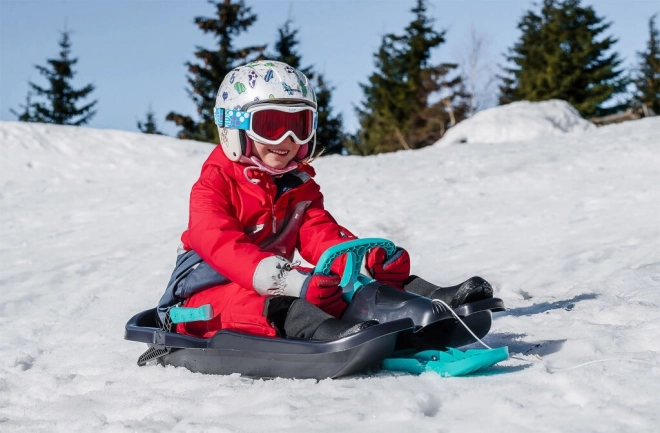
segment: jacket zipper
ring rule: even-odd
[[[276,234],[276,219],[275,210],[275,206],[273,203],[272,208],[272,233]]]
[[[276,187],[273,183],[268,185],[269,193],[268,195],[271,202],[271,226],[272,226],[271,230],[274,235],[277,232],[276,227],[276,207],[273,192],[276,193]]]
[[[276,224],[276,204],[274,200],[270,194],[271,199],[272,225],[272,233],[275,234],[277,233]],[[303,186],[306,182],[297,187],[289,190],[285,192],[279,197],[278,202],[282,203],[285,196],[291,195],[292,191],[293,191]],[[273,183],[272,187],[277,188]]]

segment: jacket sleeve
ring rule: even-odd
[[[329,248],[333,246],[352,239],[358,238],[345,228],[337,223],[330,213],[324,208],[322,195],[319,187],[316,185],[315,197],[305,213],[301,227],[299,231],[297,247],[302,257],[309,263],[316,265],[322,254]],[[345,256],[341,256],[332,264],[332,271],[340,275],[343,271],[345,262]]]
[[[188,230],[188,244],[206,262],[213,268],[224,276],[246,288],[266,290],[271,281],[259,281],[256,270],[261,266],[276,259],[273,254],[263,251],[243,232],[243,228],[237,218],[232,215],[232,206],[230,196],[230,185],[217,166],[208,166],[202,173],[199,180],[193,186],[190,199],[190,210]]]

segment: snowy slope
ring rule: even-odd
[[[146,346],[123,340],[123,326],[131,315],[156,304],[169,277],[180,233],[186,224],[188,192],[212,146],[118,131],[0,122],[0,329],[0,431],[107,431],[330,432],[467,431],[604,432],[657,432],[660,402],[660,182],[660,117],[568,134],[544,134],[533,140],[481,143],[471,140],[466,146],[442,146],[365,158],[330,156],[314,162],[327,205],[338,220],[359,235],[387,237],[411,251],[414,272],[440,284],[453,284],[477,273],[492,282],[510,310],[497,316],[487,344],[508,345],[515,358],[481,376],[444,379],[430,373],[417,377],[384,372],[338,380],[255,380],[234,376],[205,376],[169,367],[138,368],[134,362]],[[507,134],[522,134],[514,123]]]

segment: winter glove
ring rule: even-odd
[[[386,250],[382,248],[378,247],[369,251],[365,258],[365,267],[367,272],[376,280],[380,282],[396,288],[403,289],[404,282],[410,277],[410,258],[408,253],[405,249],[398,247],[391,258],[386,259]]]
[[[342,290],[339,285],[341,280],[339,276],[333,273],[329,275],[315,274],[312,268],[300,266],[293,266],[285,276],[282,281],[283,285],[283,295],[294,296],[305,299],[325,312],[335,317],[340,317],[347,306],[346,302],[342,298]]]

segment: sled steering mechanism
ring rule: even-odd
[[[325,275],[329,275],[331,266],[337,257],[346,254],[346,263],[340,284],[343,289],[343,297],[347,302],[351,302],[356,292],[363,286],[376,281],[360,273],[361,264],[366,253],[371,249],[378,247],[385,249],[388,258],[396,253],[396,247],[394,243],[388,240],[377,238],[365,238],[348,241],[329,248],[322,254],[314,270],[315,273],[319,273]]]

